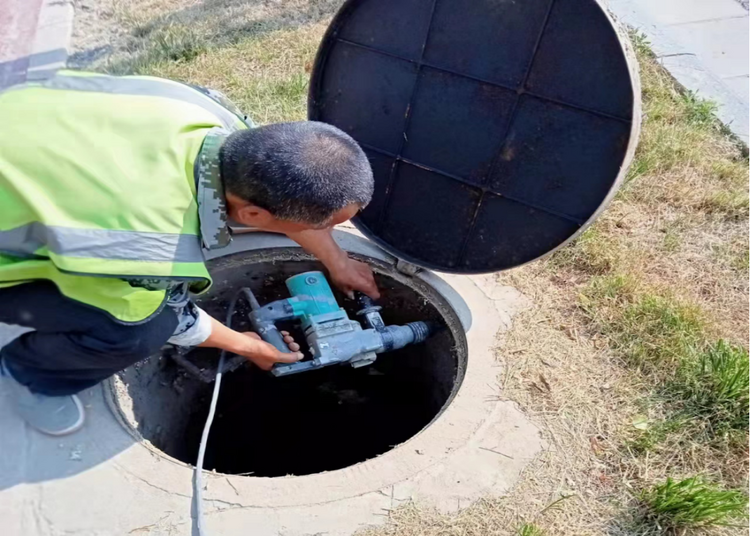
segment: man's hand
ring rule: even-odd
[[[257,333],[251,332],[240,333],[249,339],[247,349],[243,352],[236,352],[246,358],[263,370],[270,370],[275,363],[294,363],[302,359],[303,355],[300,351],[300,347],[286,331],[281,331],[290,351],[289,353],[281,352],[273,346],[263,341]]]
[[[328,267],[331,279],[335,286],[337,287],[349,297],[353,298],[353,291],[359,291],[367,295],[373,299],[377,299],[381,296],[375,282],[373,273],[370,267],[366,264],[352,259],[347,256],[336,263]]]
[[[260,336],[253,332],[238,332],[231,329],[212,317],[212,331],[208,338],[197,346],[223,349],[246,358],[254,363],[263,370],[270,370],[275,363],[294,363],[304,358],[299,346],[287,332],[283,331],[284,340],[290,351],[289,353],[279,351],[272,345],[261,340]]]
[[[329,271],[332,282],[348,296],[353,297],[353,291],[360,291],[374,299],[378,299],[380,295],[371,270],[368,265],[349,258],[347,254],[336,243],[331,234],[331,229],[317,229],[288,234],[290,238],[299,244],[308,252],[316,256]]]

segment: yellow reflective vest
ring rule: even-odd
[[[65,71],[46,81],[11,87],[0,94],[0,288],[42,279],[52,281],[68,297],[106,311],[121,322],[141,322],[160,310],[165,300],[165,293],[132,286],[126,279],[164,278],[191,282],[191,288],[200,292],[211,284],[204,262],[194,168],[205,139],[212,129],[230,132],[247,126],[238,115],[198,89],[173,81],[150,77],[113,77],[89,73]]]

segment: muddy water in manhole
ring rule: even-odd
[[[378,274],[383,318],[389,325],[421,320],[435,320],[447,327],[424,343],[381,355],[373,366],[356,369],[346,366],[337,366],[277,379],[249,364],[225,375],[207,450],[204,468],[224,473],[272,477],[290,475],[303,475],[343,468],[381,455],[420,432],[446,408],[461,383],[466,359],[466,343],[456,317],[438,293],[420,282],[396,281],[403,276]],[[117,395],[132,399],[132,420],[143,437],[167,454],[188,463],[194,463],[213,387],[190,377],[168,357],[163,356],[130,368],[120,376],[126,392]],[[212,261],[215,287],[197,301],[214,317],[224,319],[229,298],[241,286],[251,286],[261,303],[289,296],[284,283],[289,275],[321,268],[316,262],[297,260],[259,262],[253,258],[233,256]],[[218,358],[217,350],[197,349],[187,356],[201,367],[213,368]],[[244,303],[237,311],[234,329],[247,329]],[[354,319],[355,304],[338,294],[339,302]],[[292,331],[298,340],[303,340],[301,333]]]

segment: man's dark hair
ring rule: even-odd
[[[232,133],[223,144],[220,154],[221,174],[227,191],[266,210],[279,219],[314,225],[324,224],[337,211],[351,204],[368,205],[373,193],[373,174],[366,155],[352,138],[337,128],[321,122],[306,121],[274,124]]]

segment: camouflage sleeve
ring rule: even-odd
[[[223,93],[217,90],[212,89],[192,84],[188,84],[193,88],[202,93],[208,96],[235,115],[249,128],[254,128],[254,124],[250,118],[245,114]]]

